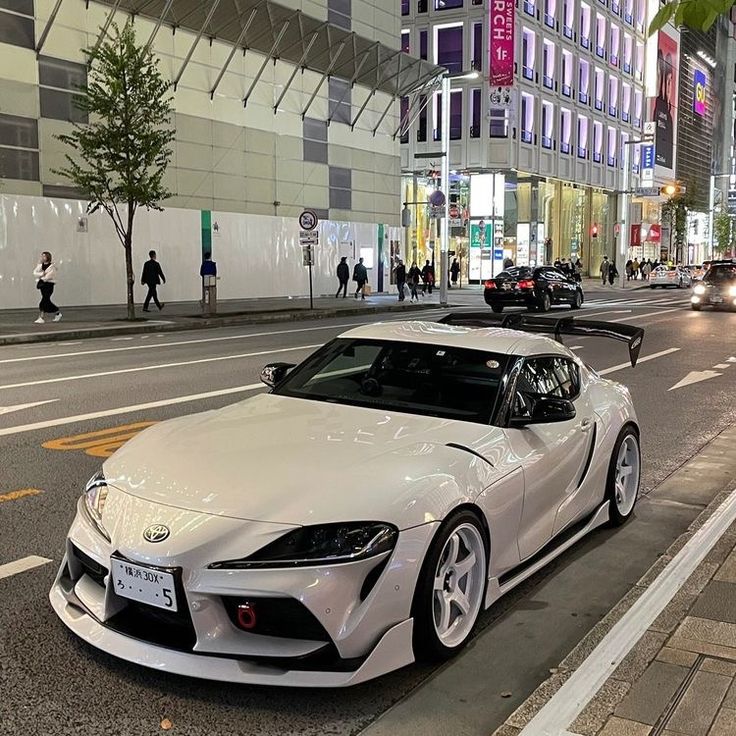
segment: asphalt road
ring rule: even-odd
[[[117,661],[76,640],[52,614],[47,599],[79,493],[106,453],[150,422],[226,405],[256,393],[261,365],[276,360],[298,361],[359,318],[261,328],[242,328],[0,348],[0,566],[34,554],[54,561],[0,580],[0,734],[154,734],[165,717],[179,734],[384,734],[422,731],[428,736],[447,733],[477,735],[490,733],[548,675],[548,671],[600,620],[700,511],[707,499],[644,498],[632,523],[617,532],[599,531],[483,615],[477,637],[461,656],[437,671],[413,666],[369,684],[341,692],[284,690],[215,684],[153,672]],[[726,427],[736,422],[736,313],[689,311],[689,292],[646,291],[590,293],[584,316],[637,324],[647,328],[639,366],[631,370],[623,344],[590,338],[568,341],[587,362],[631,387],[642,427],[645,489],[647,493]],[[480,307],[480,296],[464,294],[460,301]],[[288,462],[288,438],[284,438],[284,460]],[[675,388],[681,380],[703,379]]]

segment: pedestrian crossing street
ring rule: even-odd
[[[611,307],[651,307],[690,308],[691,290],[680,290],[668,292],[656,290],[649,292],[638,292],[619,296],[620,292],[613,294],[609,297],[601,295],[599,297],[599,292],[585,299],[584,306],[588,308]]]

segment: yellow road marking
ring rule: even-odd
[[[134,437],[144,429],[153,425],[156,421],[145,421],[81,434],[54,439],[43,443],[43,448],[59,451],[83,451],[88,455],[96,457],[109,457],[126,442]]]
[[[27,488],[25,489],[21,489],[3,494],[0,495],[0,503],[16,500],[25,497],[39,495],[43,493],[41,489]]]

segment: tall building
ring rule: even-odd
[[[174,83],[176,143],[165,183],[174,194],[163,213],[140,211],[136,227],[137,261],[152,246],[169,268],[167,300],[199,298],[198,270],[203,248],[203,226],[221,270],[220,298],[302,294],[308,291],[307,271],[302,264],[297,217],[304,208],[312,208],[321,219],[315,271],[317,293],[330,293],[339,256],[366,257],[374,288],[380,288],[390,250],[399,248],[400,174],[397,98],[411,93],[417,82],[437,74],[432,64],[400,53],[399,7],[379,0],[127,0],[56,2],[49,0],[10,0],[0,5],[0,307],[30,306],[36,300],[32,272],[39,248],[51,250],[60,266],[59,298],[64,304],[125,302],[122,252],[110,222],[103,214],[86,217],[84,200],[55,170],[64,164],[65,146],[56,138],[87,118],[73,103],[74,92],[87,81],[87,67],[82,49],[96,45],[102,29],[133,19],[139,41],[150,41],[164,75]]]
[[[629,187],[639,183],[640,146],[627,144],[640,140],[647,115],[645,87],[647,0],[402,0],[402,50],[447,68],[451,74],[478,71],[478,78],[453,80],[450,105],[451,249],[463,258],[463,278],[477,281],[497,272],[505,256],[520,264],[580,258],[586,270],[596,273],[603,254],[614,255],[620,228],[616,190],[623,189],[623,166],[627,146],[631,164]],[[402,139],[403,196],[414,216],[407,232],[408,256],[423,259],[433,253],[433,227],[421,203],[426,201],[440,163],[441,100],[436,92],[419,104]],[[506,72],[504,54],[514,54]]]

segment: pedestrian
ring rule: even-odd
[[[555,260],[553,266],[558,269],[560,269],[562,264],[562,263],[559,258]]]
[[[200,269],[200,275],[202,282],[202,298],[200,303],[203,309],[207,298],[205,277],[217,277],[217,264],[211,259],[211,252],[208,251],[203,254],[203,260]]]
[[[39,316],[35,321],[36,325],[45,323],[44,315],[53,315],[53,321],[58,323],[62,318],[62,314],[59,309],[51,300],[51,296],[54,290],[57,276],[57,271],[50,252],[45,251],[41,253],[40,260],[33,272],[34,277],[37,279],[36,286],[41,293],[41,299],[39,305]]]
[[[609,278],[609,274],[610,270],[612,264],[609,262],[608,258],[605,254],[599,270],[602,281],[602,285],[605,286]]]
[[[159,302],[157,293],[157,288],[159,284],[166,283],[166,279],[160,265],[157,260],[157,256],[156,251],[152,250],[149,253],[149,260],[144,264],[141,281],[141,284],[148,287],[148,291],[143,306],[143,311],[148,312],[151,299],[153,299],[160,312],[166,304]]]
[[[504,270],[514,266],[514,261],[509,257],[507,257],[503,259],[502,266]]]
[[[451,283],[452,288],[457,286],[460,269],[460,266],[457,258],[454,258],[450,267]]]
[[[407,275],[405,266],[402,260],[400,258],[395,269],[396,283],[398,291],[398,300],[401,302],[405,300],[405,293],[404,293]]]
[[[355,296],[356,300],[360,292],[362,301],[365,299],[364,288],[367,282],[368,278],[366,266],[364,264],[364,259],[361,257],[356,265],[355,265],[353,273],[353,281],[355,281],[357,285]]]
[[[408,273],[408,281],[411,297],[410,302],[419,301],[418,288],[421,277],[421,272],[417,265],[416,261],[414,261]]]
[[[569,276],[570,274],[570,265],[566,260],[565,258],[562,258],[561,263],[559,267],[559,269],[565,276]]]
[[[583,264],[580,258],[578,257],[575,262],[573,266],[573,276],[576,282],[581,284],[582,278]]]
[[[422,274],[423,284],[422,292],[424,296],[426,290],[431,296],[434,283],[434,269],[429,260],[426,260],[425,266],[423,268],[421,274]]]
[[[633,269],[633,276],[634,280],[638,280],[639,276],[640,267],[640,263],[636,257],[635,257],[633,261],[632,267]]]
[[[343,298],[346,298],[347,288],[350,277],[349,267],[347,263],[347,257],[343,256],[336,268],[336,274],[339,284],[335,298],[339,297],[342,290]]]
[[[610,285],[613,286],[615,280],[619,274],[615,265],[615,263],[611,262],[608,273],[608,280]]]
[[[651,262],[644,262],[641,267],[642,275],[642,279],[647,280],[648,282],[651,271]]]
[[[625,266],[625,271],[627,279],[629,282],[631,280],[633,273],[633,262],[630,258],[626,263]]]

